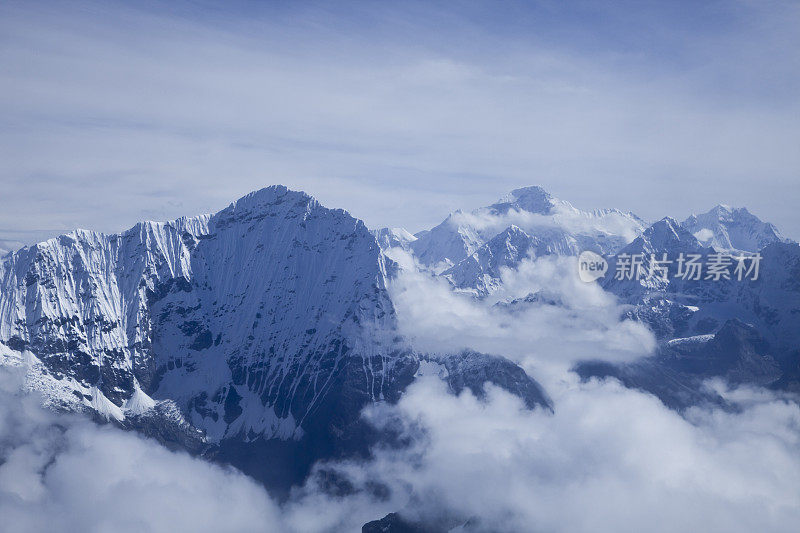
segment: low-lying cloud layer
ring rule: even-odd
[[[172,453],[155,442],[109,426],[100,427],[77,415],[60,415],[41,409],[35,396],[22,396],[17,392],[20,380],[0,368],[0,503],[1,529],[17,532],[55,531],[60,532],[91,531],[104,532],[185,531],[255,532],[280,530],[278,509],[261,487],[239,472],[210,464],[182,453]]]
[[[578,384],[570,379],[557,394],[554,415],[543,410],[526,411],[517,399],[500,390],[492,389],[485,404],[466,393],[454,398],[436,381],[416,383],[396,408],[382,408],[371,414],[377,419],[401,416],[428,429],[418,447],[405,454],[379,453],[363,474],[363,465],[353,465],[350,470],[355,479],[383,480],[397,493],[414,491],[414,502],[405,511],[409,517],[436,515],[446,510],[462,520],[474,519],[488,531],[793,531],[800,516],[799,406],[768,398],[736,414],[694,409],[684,418],[666,408],[654,397],[626,389],[614,382]]]
[[[505,356],[522,365],[539,379],[544,371],[561,376],[578,360],[599,359],[617,362],[630,361],[650,354],[655,347],[655,338],[642,324],[629,320],[619,321],[623,309],[612,296],[593,283],[583,283],[577,276],[577,258],[551,256],[521,262],[516,270],[502,269],[502,288],[484,300],[476,300],[469,295],[454,292],[446,280],[429,275],[418,268],[413,257],[399,249],[392,249],[389,253],[401,266],[401,272],[390,288],[397,310],[401,331],[419,351],[448,354],[467,348]],[[538,303],[507,303],[533,295],[538,299]]]

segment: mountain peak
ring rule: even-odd
[[[680,225],[690,232],[703,244],[713,246],[717,249],[756,251],[773,242],[781,242],[785,241],[776,227],[770,223],[761,220],[743,207],[737,208],[720,203],[705,213],[689,217]]]
[[[501,235],[514,235],[527,234],[520,227],[514,224],[512,224],[508,227],[504,230],[504,231],[499,234]]]
[[[283,203],[288,201],[298,205],[305,206],[318,203],[314,197],[302,191],[298,191],[292,190],[283,185],[278,184],[267,187],[251,192],[231,203],[228,209],[249,209],[260,206],[273,205]]]
[[[760,220],[749,212],[746,207],[733,207],[726,204],[719,204],[715,206],[704,215],[709,216],[716,216],[721,221],[730,221],[739,218],[745,218],[758,220],[760,223]]]
[[[654,223],[645,231],[645,235],[649,232],[665,230],[670,230],[676,232],[680,225],[674,218],[667,216]]]
[[[490,207],[501,213],[507,213],[511,208],[539,214],[550,214],[555,204],[554,199],[546,190],[539,186],[531,186],[512,190],[509,194],[503,197],[496,203]]]
[[[695,252],[701,249],[696,238],[672,217],[666,217],[654,223],[643,232],[643,234],[621,251],[630,254],[642,253],[688,251]]]
[[[680,225],[673,217],[666,217],[656,222],[644,231],[643,236],[653,242],[676,242],[691,237]]]
[[[515,189],[511,191],[511,195],[517,198],[521,198],[527,196],[533,195],[538,196],[545,196],[549,197],[550,195],[543,187],[535,185],[529,186]]]

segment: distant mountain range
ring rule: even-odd
[[[633,214],[612,209],[583,211],[535,186],[516,190],[495,203],[468,213],[457,211],[431,230],[412,235],[401,228],[372,230],[343,210],[325,208],[307,194],[275,186],[246,195],[218,213],[162,223],[145,222],[115,236],[80,230],[5,254],[0,265],[0,364],[27,368],[27,387],[42,392],[52,409],[80,412],[152,436],[165,444],[236,466],[275,490],[284,491],[304,478],[315,460],[367,454],[374,442],[392,440],[361,421],[360,410],[374,402],[396,402],[408,385],[433,364],[455,394],[466,387],[481,396],[485,382],[492,382],[521,397],[530,408],[558,409],[535,379],[502,355],[469,351],[441,354],[419,353],[398,332],[396,312],[387,285],[399,268],[385,252],[397,246],[414,255],[423,271],[446,280],[457,291],[480,300],[502,288],[502,269],[516,269],[522,261],[547,256],[575,256],[588,249],[608,258],[612,270],[620,254],[762,254],[761,276],[755,281],[617,279],[611,274],[597,282],[625,304],[625,316],[645,323],[660,341],[655,356],[621,366],[594,360],[591,353],[575,369],[583,378],[614,376],[628,386],[650,391],[674,408],[724,400],[704,388],[703,381],[710,377],[800,392],[800,247],[746,210],[719,206],[681,222],[668,218],[650,224]],[[517,306],[561,305],[560,301],[533,296],[505,303]]]

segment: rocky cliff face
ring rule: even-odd
[[[395,401],[417,372],[419,359],[396,333],[395,312],[387,292],[387,262],[373,233],[344,210],[326,209],[310,196],[275,186],[247,195],[216,214],[164,223],[143,223],[117,236],[80,230],[9,254],[0,267],[0,363],[28,366],[29,387],[42,391],[53,408],[84,412],[145,432],[167,443],[203,452],[241,467],[270,484],[286,485],[301,478],[314,460],[335,454],[365,452],[375,437],[360,420],[360,410],[370,402]],[[514,374],[507,388],[527,391],[535,381]],[[280,461],[287,470],[263,466]],[[481,377],[466,376],[471,384]]]
[[[73,398],[87,406],[102,399],[122,408],[134,397],[173,400],[185,408],[192,422],[214,441],[233,435],[298,438],[337,374],[359,368],[364,394],[372,400],[387,396],[397,373],[414,374],[392,341],[393,308],[386,294],[384,261],[375,240],[363,224],[343,211],[323,208],[311,197],[276,186],[246,196],[215,215],[161,224],[145,222],[122,234],[109,236],[80,230],[18,252],[3,263],[0,299],[0,340],[12,349],[31,351],[55,380],[68,380]]]
[[[164,223],[143,223],[120,235],[105,235],[95,232],[79,230],[18,251],[4,259],[0,268],[0,341],[13,350],[27,352],[37,357],[53,386],[49,393],[50,400],[63,407],[110,403],[120,406],[131,397],[138,386],[148,389],[155,373],[156,361],[153,354],[151,336],[154,325],[148,302],[169,283],[187,283],[192,277],[190,243],[208,234],[209,216]],[[107,414],[121,418],[112,408]]]

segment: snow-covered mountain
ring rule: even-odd
[[[604,278],[601,285],[627,305],[626,316],[649,325],[662,344],[654,358],[623,366],[586,364],[577,369],[583,377],[614,375],[629,386],[647,389],[675,408],[715,399],[702,391],[702,381],[709,376],[800,391],[800,247],[742,210],[729,210],[732,215],[680,224],[668,217],[647,227],[638,217],[615,210],[581,211],[536,187],[518,189],[494,204],[468,213],[454,212],[439,226],[415,236],[399,228],[373,231],[343,210],[325,208],[307,194],[275,186],[246,195],[218,213],[162,223],[144,222],[116,236],[80,230],[13,252],[0,259],[0,364],[26,367],[28,388],[40,390],[54,409],[82,412],[150,435],[164,443],[235,465],[270,486],[284,488],[302,479],[314,461],[327,457],[367,453],[371,444],[382,438],[359,417],[364,405],[397,399],[417,376],[435,373],[456,393],[468,387],[480,398],[488,381],[519,395],[529,407],[556,408],[538,383],[507,358],[468,351],[420,355],[399,335],[394,307],[387,285],[398,270],[386,249],[399,247],[414,255],[426,274],[447,279],[454,289],[480,298],[501,288],[503,269],[516,269],[522,261],[548,255],[575,255],[587,249],[608,256],[611,274],[620,254],[696,253],[706,257],[724,244],[731,250],[759,251],[763,257],[758,281]],[[541,292],[500,306],[561,305],[558,296]],[[710,242],[696,238],[705,229],[717,232]]]
[[[502,269],[516,269],[523,260],[549,255],[575,255],[587,249],[607,257],[609,264],[608,274],[598,282],[627,306],[625,317],[645,323],[661,342],[660,354],[673,353],[672,345],[686,341],[696,350],[696,356],[718,362],[718,346],[731,346],[739,339],[752,339],[754,334],[763,341],[757,353],[767,370],[757,370],[760,365],[748,362],[736,376],[742,382],[750,369],[750,383],[764,384],[765,380],[781,388],[800,389],[800,265],[800,245],[782,237],[774,225],[760,220],[745,209],[718,206],[703,215],[692,216],[681,224],[669,216],[647,227],[638,217],[613,210],[583,212],[552,196],[538,186],[516,190],[494,204],[468,213],[454,212],[439,226],[421,234],[409,245],[423,265],[450,282],[455,289],[481,297],[502,288]],[[642,256],[642,271],[649,272],[652,255],[669,258],[674,262],[681,255],[697,254],[705,264],[711,255],[721,251],[736,257],[761,252],[760,279],[688,280],[647,275],[631,279],[614,279],[619,256]],[[681,404],[670,395],[677,389],[695,388],[704,378],[729,375],[723,364],[705,366],[705,375],[679,378],[660,367],[656,372],[645,361],[626,367],[627,375],[642,373],[638,380],[631,378],[630,383],[644,383],[673,405]],[[535,305],[538,296],[500,304],[518,306]],[[730,331],[752,328],[747,335],[730,335]],[[693,400],[706,397],[699,393],[684,397]],[[728,332],[725,343],[714,336]],[[738,353],[750,353],[743,344]],[[597,375],[613,375],[608,370]]]
[[[208,454],[236,465],[267,482],[282,485],[298,480],[314,460],[333,454],[366,450],[371,438],[359,417],[361,409],[370,402],[395,401],[419,369],[419,358],[396,332],[395,313],[385,285],[391,267],[374,236],[363,223],[340,209],[326,209],[310,196],[275,186],[247,195],[216,214],[160,223],[144,222],[117,236],[79,230],[7,255],[0,267],[0,363],[27,366],[29,387],[44,391],[48,402],[57,409],[86,412],[196,450],[205,447]],[[472,365],[452,365],[441,377],[453,382],[481,383],[480,361],[497,369],[497,360],[471,357]],[[524,397],[538,385],[526,375],[522,380],[515,370],[492,380]],[[278,456],[288,472],[272,466]],[[519,368],[502,358],[506,369]]]
[[[739,281],[735,275],[729,278],[709,279],[705,274],[696,280],[675,276],[677,267],[675,263],[680,254],[698,254],[701,262],[707,264],[711,255],[718,253],[714,247],[706,247],[673,219],[666,218],[655,223],[616,256],[609,258],[609,275],[602,280],[602,286],[633,307],[632,314],[645,321],[660,338],[667,339],[714,332],[730,319],[738,319],[755,326],[777,347],[788,350],[800,344],[800,336],[797,332],[800,324],[800,244],[789,242],[774,242],[759,250],[761,256],[758,279],[745,278]],[[617,261],[622,254],[644,254],[643,269],[649,272],[651,255],[671,259],[672,274],[665,279],[658,276],[644,276],[640,279],[621,279],[614,274]],[[733,259],[731,267],[737,265]]]
[[[700,243],[706,246],[712,246],[718,250],[734,250],[755,252],[774,242],[787,242],[773,224],[764,222],[744,208],[734,208],[724,205],[717,205],[708,212],[698,215],[691,215],[681,225],[696,237]]]
[[[430,230],[416,234],[417,239],[409,245],[421,263],[436,273],[441,273],[459,289],[470,291],[482,296],[491,292],[500,285],[500,267],[512,267],[525,258],[546,255],[577,255],[584,250],[591,250],[604,254],[613,253],[634,239],[645,228],[645,223],[635,215],[612,209],[585,211],[576,208],[568,202],[553,197],[541,187],[533,186],[515,190],[491,205],[466,213],[458,211],[449,215],[442,223]]]
[[[684,407],[700,401],[713,400],[701,391],[702,380],[712,377],[722,377],[733,383],[747,383],[800,391],[800,244],[784,240],[773,240],[758,250],[761,256],[758,279],[716,278],[685,279],[672,275],[667,278],[644,276],[640,279],[619,279],[613,272],[621,254],[644,254],[643,269],[649,271],[651,254],[674,261],[682,254],[698,254],[701,264],[707,264],[712,256],[721,250],[715,245],[706,246],[684,227],[670,217],[655,223],[616,256],[609,258],[609,275],[600,283],[628,306],[627,317],[644,322],[662,342],[658,354],[652,358],[619,367],[606,364],[581,365],[578,369],[582,375],[615,376],[627,384],[653,392],[671,406]],[[739,255],[742,251],[729,248],[724,253]]]
[[[122,234],[109,236],[80,230],[22,250],[3,263],[0,302],[0,339],[10,347],[35,354],[70,394],[53,399],[68,404],[111,403],[123,407],[134,392],[141,397],[167,398],[187,406],[191,421],[215,440],[237,433],[253,436],[295,438],[302,436],[302,422],[312,416],[335,374],[356,365],[365,382],[364,393],[375,399],[389,395],[396,376],[413,374],[415,366],[403,356],[389,357],[397,348],[392,341],[393,310],[385,291],[385,260],[367,227],[342,210],[327,210],[307,195],[275,186],[244,197],[218,214],[163,223],[143,223]],[[108,414],[121,417],[113,408]]]
[[[381,228],[381,229],[373,231],[373,233],[381,248],[387,249],[385,248],[399,247],[405,250],[409,249],[411,244],[418,238],[403,228]]]

